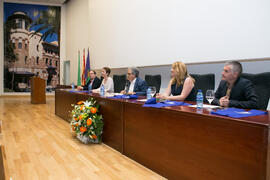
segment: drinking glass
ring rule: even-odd
[[[211,103],[214,99],[215,98],[214,94],[214,90],[207,90],[206,93],[206,98],[208,101],[210,105]]]
[[[150,92],[152,98],[155,94],[156,92],[156,87],[152,86],[149,87],[151,91]]]

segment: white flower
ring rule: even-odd
[[[88,107],[92,105],[92,103],[88,101],[86,101],[85,100],[84,105]]]

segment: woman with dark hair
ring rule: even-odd
[[[103,80],[101,84],[104,85],[105,92],[112,93],[114,92],[114,86],[113,79],[110,77],[109,76],[111,71],[110,68],[106,67],[103,67],[101,74],[103,78]],[[92,91],[96,93],[100,92],[100,88],[99,88],[95,90]]]
[[[88,87],[91,83],[92,90],[95,89],[99,88],[101,84],[101,80],[96,76],[96,71],[92,70],[90,70],[88,74],[89,79],[86,84],[82,87],[83,86],[78,86],[77,89],[79,90],[83,90],[81,89],[85,90],[88,90]]]

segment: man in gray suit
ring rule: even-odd
[[[146,95],[146,93],[148,86],[145,80],[142,79],[138,77],[139,75],[139,70],[136,68],[128,68],[127,77],[128,82],[127,82],[125,90],[122,90],[121,93],[126,94],[133,94],[142,95]]]

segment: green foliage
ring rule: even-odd
[[[11,29],[14,29],[16,26],[16,24],[14,20],[10,21],[6,21],[4,25],[4,47],[5,61],[14,62],[17,60],[16,57],[15,53],[14,55],[14,50],[11,40],[10,42]]]
[[[38,17],[32,25],[34,28],[34,26],[38,26],[39,27],[32,36],[44,30],[46,30],[41,37],[40,41],[43,40],[45,41],[48,36],[52,37],[54,33],[58,35],[58,41],[60,44],[60,34],[61,16],[61,12],[60,7],[50,7],[46,10],[42,11],[38,14],[37,15]]]

